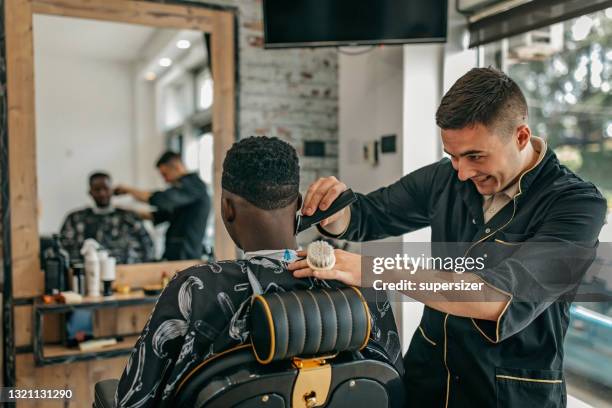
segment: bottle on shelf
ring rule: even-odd
[[[100,263],[98,255],[98,250],[100,246],[96,240],[92,239],[86,239],[81,249],[81,253],[85,259],[85,268],[86,286],[87,296],[95,297],[100,295]]]
[[[72,265],[72,291],[81,295],[85,297],[85,281],[84,268],[84,264],[79,262]]]
[[[107,251],[99,251],[100,267],[101,279],[103,283],[103,296],[112,296],[112,283],[115,279],[116,273],[116,258],[109,256]]]
[[[55,234],[53,236],[53,242],[50,248],[48,248],[44,255],[44,262],[43,267],[45,274],[45,294],[54,294],[59,292],[68,290],[69,286],[69,270],[70,260],[68,254],[61,245],[59,235]]]

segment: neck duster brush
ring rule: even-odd
[[[313,270],[323,271],[330,270],[334,267],[335,263],[334,249],[331,245],[324,241],[315,241],[308,245],[307,252],[307,258],[306,260],[309,267]]]

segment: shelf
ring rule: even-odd
[[[154,303],[158,300],[158,295],[149,296],[145,295],[143,291],[137,291],[132,293],[123,295],[121,294],[116,294],[106,297],[101,296],[95,297],[84,297],[82,303],[69,303],[65,304],[59,303],[48,304],[40,303],[35,303],[35,311],[42,314],[51,313],[64,313],[79,309],[96,309],[114,307],[121,307],[144,304],[150,303]]]
[[[101,348],[97,350],[81,351],[77,348],[68,348],[60,344],[52,344],[44,345],[42,336],[43,318],[44,314],[56,314],[67,313],[80,309],[92,309],[117,308],[147,304],[155,304],[159,295],[149,296],[140,291],[125,295],[117,294],[107,297],[85,297],[81,303],[65,304],[46,304],[39,302],[35,303],[33,308],[34,328],[34,339],[33,343],[35,364],[39,366],[53,364],[68,363],[87,360],[110,358],[129,354],[133,348],[139,336],[138,335],[122,336],[124,340],[114,345]]]
[[[101,359],[110,358],[118,356],[131,354],[130,353],[139,337],[137,334],[133,336],[123,336],[123,340],[114,345],[101,348],[101,349],[83,352],[76,348],[68,348],[62,345],[44,345],[44,356],[36,363],[39,365],[45,365],[97,359]]]

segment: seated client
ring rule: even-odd
[[[63,247],[68,251],[71,260],[83,259],[80,251],[86,239],[93,238],[109,251],[110,255],[116,258],[118,264],[138,263],[154,261],[154,248],[153,243],[139,216],[135,212],[113,207],[112,202],[111,176],[103,172],[94,172],[89,177],[89,193],[94,202],[94,206],[74,211],[68,214],[61,228],[60,236]]]
[[[222,217],[226,228],[234,243],[245,252],[245,260],[221,261],[192,267],[176,274],[161,295],[131,355],[119,382],[115,402],[118,407],[133,407],[170,406],[174,391],[181,378],[200,363],[223,351],[248,341],[247,315],[253,290],[246,270],[250,270],[265,292],[343,286],[337,282],[294,278],[286,264],[296,259],[295,216],[301,205],[299,190],[299,165],[296,152],[290,145],[276,138],[252,137],[236,142],[228,152],[223,164],[222,185]],[[372,322],[371,338],[386,350],[389,359],[402,373],[399,338],[389,302],[384,295],[378,295],[377,301],[369,304]]]

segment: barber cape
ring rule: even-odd
[[[134,212],[110,206],[106,208],[91,207],[71,212],[65,219],[60,234],[62,246],[67,250],[72,260],[83,259],[80,251],[85,240],[89,238],[94,239],[109,251],[110,255],[116,258],[118,264],[150,262],[154,260],[154,248],[153,243],[141,219]]]

